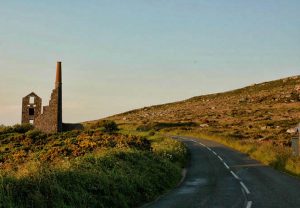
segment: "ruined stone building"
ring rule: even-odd
[[[44,132],[49,133],[63,132],[62,113],[62,73],[61,62],[57,62],[56,75],[55,87],[52,92],[50,102],[49,100],[49,105],[42,107],[42,99],[33,92],[23,98],[22,103],[22,124],[32,123],[34,127]]]
[[[34,93],[33,92],[23,98],[22,103],[22,123],[29,123],[33,124],[35,119],[41,114],[42,103],[42,99]]]

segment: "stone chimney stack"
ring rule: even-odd
[[[55,87],[56,88],[60,87],[62,83],[62,75],[61,62],[57,62],[56,72],[56,76]]]
[[[56,76],[55,87],[57,91],[57,132],[62,132],[63,128],[62,123],[62,66],[61,62],[57,62],[56,72]]]

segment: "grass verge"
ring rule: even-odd
[[[300,158],[292,155],[292,152],[290,147],[283,146],[279,145],[275,145],[270,142],[260,142],[253,140],[239,140],[228,137],[223,136],[219,136],[208,132],[184,131],[180,130],[175,130],[167,132],[170,134],[185,136],[192,136],[196,138],[203,138],[208,140],[212,140],[225,145],[241,152],[248,154],[252,158],[257,160],[278,170],[283,171],[295,176],[300,177]]]

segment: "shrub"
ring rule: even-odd
[[[291,157],[286,161],[285,168],[289,173],[290,173],[300,176],[300,158],[296,157]]]
[[[29,124],[17,124],[13,126],[7,126],[1,125],[0,128],[0,134],[17,133],[25,133],[34,128],[33,125]]]
[[[183,167],[185,164],[187,159],[188,153],[186,148],[184,144],[181,142],[174,140],[174,139],[158,137],[158,138],[155,139],[152,144],[152,151],[157,155],[171,161],[171,162],[175,162],[179,163],[179,165]]]
[[[15,177],[3,177],[0,181],[0,199],[2,207],[138,207],[143,203],[154,199],[160,194],[175,186],[180,178],[180,167],[150,152],[139,151],[126,149],[120,150],[111,150],[99,156],[95,155],[89,155],[70,162],[69,168],[64,169],[60,167],[53,168],[44,163],[37,167],[34,174],[16,179]]]
[[[46,134],[38,130],[34,129],[35,130],[31,130],[25,133],[25,134],[27,138],[31,138],[34,142],[41,139],[45,139],[47,136]]]
[[[0,207],[137,207],[146,202],[154,199],[159,195],[176,185],[180,178],[181,166],[184,157],[185,151],[179,143],[168,140],[164,141],[165,138],[160,138],[154,151],[152,151],[153,137],[151,141],[144,137],[136,135],[127,135],[119,133],[110,134],[103,131],[114,132],[117,128],[116,123],[103,121],[98,123],[96,128],[88,131],[75,131],[53,134],[45,134],[35,129],[29,131],[23,134],[17,133],[8,133],[10,139],[5,138],[0,141],[4,146],[0,151],[1,168],[0,173]]]
[[[93,123],[89,124],[86,126],[86,130],[89,131],[92,129],[99,129],[99,128],[105,132],[111,133],[115,132],[119,130],[118,126],[115,121],[107,120],[103,120]]]
[[[62,133],[61,137],[66,138],[71,138],[76,137],[82,133],[82,131],[80,130],[74,130],[70,131],[67,131]]]
[[[5,126],[1,124],[0,127],[0,133],[4,131],[6,127],[7,126]]]
[[[153,130],[151,131],[150,131],[148,135],[150,136],[154,136],[155,135],[155,131]]]
[[[17,124],[13,126],[13,132],[20,133],[25,133],[33,129],[34,128],[33,125],[29,124]]]
[[[139,131],[148,131],[153,130],[157,131],[168,128],[172,128],[181,127],[181,128],[194,127],[198,126],[197,123],[193,122],[180,122],[170,123],[157,122],[153,123],[149,123],[138,126],[136,130]]]
[[[117,125],[116,122],[108,120],[107,121],[103,121],[103,123],[104,131],[107,132],[111,133],[119,130]]]

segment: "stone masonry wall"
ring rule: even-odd
[[[23,98],[22,101],[22,121],[21,119],[22,124],[29,124],[32,120],[34,125],[36,119],[41,113],[42,103],[42,99],[34,93],[33,92]],[[31,103],[30,100],[31,96],[34,100],[35,101]],[[32,114],[33,113],[34,114],[30,115],[30,109]]]
[[[59,92],[59,88],[57,88],[52,91],[50,102],[49,100],[49,105],[43,107],[43,114],[42,114],[36,118],[35,125],[36,128],[42,131],[47,133],[51,133],[58,132],[58,102]]]

